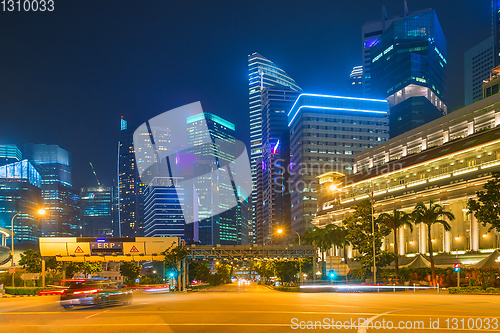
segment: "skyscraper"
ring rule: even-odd
[[[119,237],[138,237],[143,236],[143,190],[145,186],[140,180],[135,159],[133,137],[133,130],[128,127],[128,122],[122,118],[120,124],[120,135],[118,156],[119,202],[119,218],[120,224]]]
[[[493,35],[488,38],[464,53],[464,93],[465,105],[469,105],[483,98],[483,89],[482,91],[483,80],[489,79],[490,75],[490,70],[495,67],[495,55],[494,51],[495,47],[495,42]]]
[[[375,45],[370,48],[371,74],[371,97],[376,98],[384,98],[388,100],[391,106],[390,119],[390,136],[393,137],[408,131],[447,114],[446,98],[447,94],[446,77],[447,59],[447,51],[446,40],[438,19],[434,10],[428,9],[394,21],[382,34]]]
[[[179,181],[182,178],[176,177],[155,177],[144,190],[144,218],[145,224],[144,237],[178,237],[184,240],[186,239],[185,224],[182,207],[184,203],[184,193]]]
[[[262,199],[262,203],[256,203],[256,205],[260,205],[262,210],[255,219],[257,233],[262,232],[262,235],[257,234],[257,244],[266,244],[271,241],[272,231],[278,224],[282,225],[288,222],[284,220],[283,210],[288,208],[283,202],[277,202],[284,198],[280,195],[285,191],[285,187],[282,181],[284,176],[283,167],[283,159],[282,155],[289,156],[289,151],[284,148],[289,146],[283,144],[288,134],[288,122],[287,115],[300,93],[290,88],[278,85],[262,89],[262,162],[257,165],[257,174],[257,186],[256,190],[257,200]]]
[[[72,188],[71,173],[71,158],[70,153],[57,145],[35,144],[26,144],[24,147],[24,155],[37,169],[41,176],[41,190],[44,208],[46,212],[42,219],[42,235],[45,237],[73,237],[80,236],[81,230],[79,218],[78,198],[79,194]]]
[[[114,205],[115,199],[114,187],[106,187],[100,186],[98,187],[92,187],[82,188],[80,192],[80,218],[83,229],[82,234],[83,237],[110,237],[114,236],[113,232],[115,223],[117,223],[117,212],[115,211],[116,205]]]
[[[317,175],[332,171],[351,174],[355,154],[373,146],[388,139],[388,127],[387,120],[389,104],[384,100],[378,100],[309,94],[301,94],[288,113],[288,124],[290,131],[290,164],[286,166],[290,173],[291,211],[291,229],[301,234],[308,228],[317,208],[316,203],[316,189],[318,185]]]
[[[14,239],[15,243],[27,243],[36,244],[40,235],[40,219],[36,212],[42,207],[41,186],[41,176],[32,164],[27,159],[22,161],[0,166],[0,227],[11,230],[11,221],[14,215],[18,213],[14,221],[14,230],[15,234]]]
[[[256,187],[256,162],[258,158],[262,156],[262,107],[261,103],[262,99],[261,92],[266,87],[278,85],[286,86],[295,91],[303,91],[287,73],[277,66],[271,61],[258,53],[253,53],[248,57],[249,79],[249,106],[250,128],[250,138],[251,152],[250,152],[253,187],[254,191]],[[250,237],[253,243],[255,240],[253,221],[252,222],[252,233]],[[255,200],[252,196],[252,205],[255,205]]]

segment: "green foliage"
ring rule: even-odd
[[[274,290],[286,292],[299,292],[301,291],[299,287],[281,286],[277,286],[279,287],[274,287]]]
[[[31,287],[5,287],[5,290],[6,294],[15,295],[37,295],[39,291],[53,289],[51,288]]]
[[[140,280],[140,284],[159,284],[163,283],[163,281],[162,277],[159,273],[154,270],[154,268],[150,268],[145,275],[141,276]]]
[[[189,276],[193,279],[199,281],[203,281],[201,282],[207,283],[209,282],[210,274],[210,269],[207,263],[197,262],[190,264],[190,272]]]
[[[141,266],[137,264],[134,262],[123,262],[120,267],[120,272],[122,276],[124,276],[127,280],[127,282],[131,283],[135,281],[139,276],[141,272]]]
[[[371,201],[367,199],[362,201],[356,206],[350,207],[355,210],[352,215],[344,219],[342,223],[346,226],[347,232],[346,238],[352,245],[354,250],[358,250],[361,255],[355,259],[360,261],[363,268],[367,269],[373,265],[373,244],[372,221],[372,208]],[[381,250],[382,240],[384,237],[390,234],[391,230],[388,226],[375,219],[374,221],[375,255],[376,267],[384,267],[387,265],[394,259],[393,254]]]
[[[414,209],[411,214],[414,219],[415,224],[424,223],[427,227],[427,237],[429,256],[429,260],[431,264],[431,274],[432,278],[431,283],[434,285],[436,282],[435,267],[433,255],[433,248],[431,230],[432,225],[437,224],[441,224],[446,231],[450,231],[451,227],[448,222],[444,218],[446,217],[450,221],[454,220],[455,216],[450,212],[445,211],[443,207],[439,204],[435,204],[433,200],[430,200],[429,208],[423,203],[417,203]]]
[[[297,282],[297,275],[299,272],[299,262],[295,260],[290,260],[288,261],[277,261],[275,264],[277,277],[284,283],[293,283]]]
[[[20,254],[19,266],[20,265],[25,269],[26,269],[28,273],[40,273],[42,269],[41,260],[41,256],[39,252],[38,251],[34,251],[31,249],[29,249]]]
[[[273,261],[269,261],[265,262],[263,261],[259,261],[261,262],[255,262],[254,265],[254,269],[262,278],[267,279],[273,276],[274,276],[275,267],[275,263]]]
[[[222,263],[216,266],[216,274],[219,275],[222,280],[222,283],[231,283],[231,277],[233,270],[233,269],[232,265],[224,263]]]
[[[485,226],[489,225],[489,231],[495,229],[500,232],[500,205],[498,204],[500,201],[500,172],[496,171],[492,173],[493,179],[489,180],[483,187],[486,191],[476,191],[477,199],[468,199],[467,208],[473,213],[477,220]]]
[[[467,287],[452,287],[448,288],[448,292],[451,294],[500,294],[500,288],[492,288],[494,287],[483,288],[475,286],[469,286]]]
[[[102,270],[102,264],[99,262],[71,262],[67,264],[66,269],[66,273],[68,277],[73,277],[76,273],[81,272],[85,275],[88,275],[93,274]]]

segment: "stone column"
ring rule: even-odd
[[[452,236],[450,231],[446,231],[445,229],[444,233],[443,248],[443,249],[445,253],[450,253],[451,251],[451,238]]]
[[[405,255],[405,245],[406,247],[405,238],[405,232],[404,228],[399,228],[398,231],[398,248],[399,246],[398,252],[401,256]]]
[[[478,251],[479,249],[479,228],[477,220],[473,214],[471,212],[470,216],[471,220],[470,237],[470,250],[473,251]]]
[[[386,248],[386,238],[384,237],[383,236],[382,241],[381,249],[383,252]]]
[[[427,226],[424,223],[420,223],[419,226],[419,253],[424,254],[427,252],[427,229],[426,231]]]

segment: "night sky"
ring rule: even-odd
[[[116,163],[120,116],[137,125],[165,111],[200,100],[205,111],[214,113],[236,123],[238,139],[249,143],[248,88],[247,56],[256,51],[268,58],[287,72],[306,92],[348,95],[348,79],[352,66],[361,65],[361,27],[364,22],[381,19],[381,7],[385,4],[389,17],[403,14],[403,0],[323,1],[270,0],[266,1],[201,1],[55,0],[55,12],[0,12],[0,143],[15,143],[22,149],[25,143],[57,144],[72,153],[73,182],[76,187],[97,185],[88,163],[93,162],[100,182],[109,186],[116,177]],[[410,12],[427,8],[436,10],[448,43],[448,99],[449,111],[463,106],[463,52],[491,35],[491,0],[407,0]]]

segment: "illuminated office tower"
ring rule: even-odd
[[[36,244],[40,235],[40,218],[37,211],[42,207],[41,186],[41,176],[32,164],[27,159],[22,161],[0,166],[0,227],[11,230],[11,221],[15,214],[19,213],[14,220],[14,230],[15,234],[14,238],[15,244],[23,243]],[[8,240],[9,244],[11,240],[9,236]]]
[[[71,237],[80,236],[81,230],[79,218],[79,213],[78,200],[79,194],[72,188],[71,173],[71,154],[57,145],[35,144],[25,144],[24,151],[25,158],[31,162],[39,172],[41,176],[41,190],[44,208],[46,212],[42,219],[42,236],[47,237]]]
[[[114,187],[106,187],[100,186],[98,187],[92,187],[82,188],[80,192],[80,214],[81,224],[83,229],[82,234],[83,237],[113,237],[114,235],[115,223],[117,223],[117,215],[115,201]]]
[[[290,169],[291,215],[291,227],[293,231],[303,234],[307,228],[312,227],[310,223],[316,212],[316,191],[318,184],[317,176],[323,173],[332,171],[347,174],[351,174],[355,154],[387,140],[388,136],[388,127],[387,120],[389,105],[388,101],[356,98],[308,94],[301,94],[296,101],[288,114],[288,123],[290,134],[290,164],[286,167]]]
[[[238,190],[229,176],[230,172],[235,176],[239,170],[228,170],[228,164],[234,162],[236,153],[235,130],[234,124],[216,115],[205,112],[187,118],[188,140],[188,146],[192,147],[176,161],[175,167],[180,168],[185,177],[196,179],[195,189],[185,189],[186,205],[193,205],[191,210],[196,216],[193,225],[188,227],[192,234],[186,237],[202,244],[240,244],[247,236],[241,234],[241,230],[248,229],[237,223],[248,223],[245,218],[240,218],[242,206],[241,199],[238,195]],[[236,207],[232,204],[236,202]]]
[[[495,47],[495,40],[493,35],[472,48],[465,52],[464,59],[464,93],[465,105],[471,104],[483,98],[483,88],[482,90],[483,80],[488,80],[490,77],[490,70],[495,67],[495,60],[496,60],[494,51]]]
[[[293,79],[271,61],[258,53],[254,53],[248,56],[249,80],[249,107],[250,129],[250,140],[251,150],[250,154],[253,186],[254,192],[256,187],[256,160],[262,156],[262,100],[262,90],[266,87],[279,85],[288,87],[295,91],[302,91],[302,89],[297,85]],[[250,236],[251,243],[255,242],[254,223],[252,220],[252,228]],[[255,200],[252,196],[252,205],[255,205]]]
[[[118,158],[118,173],[119,185],[118,193],[119,215],[119,226],[118,235],[121,237],[139,237],[143,236],[143,192],[145,185],[140,180],[134,153],[133,134],[133,129],[128,128],[128,122],[122,118],[120,122],[120,134]]]
[[[349,84],[349,95],[352,97],[362,97],[363,95],[363,66],[355,66],[352,70],[350,75]]]
[[[22,154],[21,152],[16,145],[12,144],[3,144],[5,145],[0,145],[0,165],[3,165],[17,162],[21,160],[22,158]]]
[[[432,8],[410,15],[406,15],[400,19],[393,21],[391,25],[384,30],[374,46],[370,47],[371,97],[379,99],[387,99],[391,106],[389,119],[390,129],[390,138],[404,133],[447,114],[446,98],[447,94],[446,78],[447,74],[447,43],[436,14]]]
[[[154,177],[153,179],[144,190],[144,216],[145,226],[144,237],[178,237],[185,240],[185,222],[182,207],[184,203],[184,193],[181,184],[182,178],[178,177]]]
[[[256,244],[270,244],[273,230],[279,227],[289,230],[289,221],[284,216],[285,210],[290,209],[280,200],[284,197],[281,194],[286,191],[286,183],[282,182],[285,175],[284,160],[289,154],[289,150],[284,149],[289,146],[284,144],[288,139],[288,122],[287,115],[300,93],[288,87],[277,85],[276,86],[264,88],[262,92],[262,162],[257,164],[257,187],[255,191],[258,200],[263,200],[255,203],[261,210],[258,215],[256,213],[255,221],[257,236]]]

